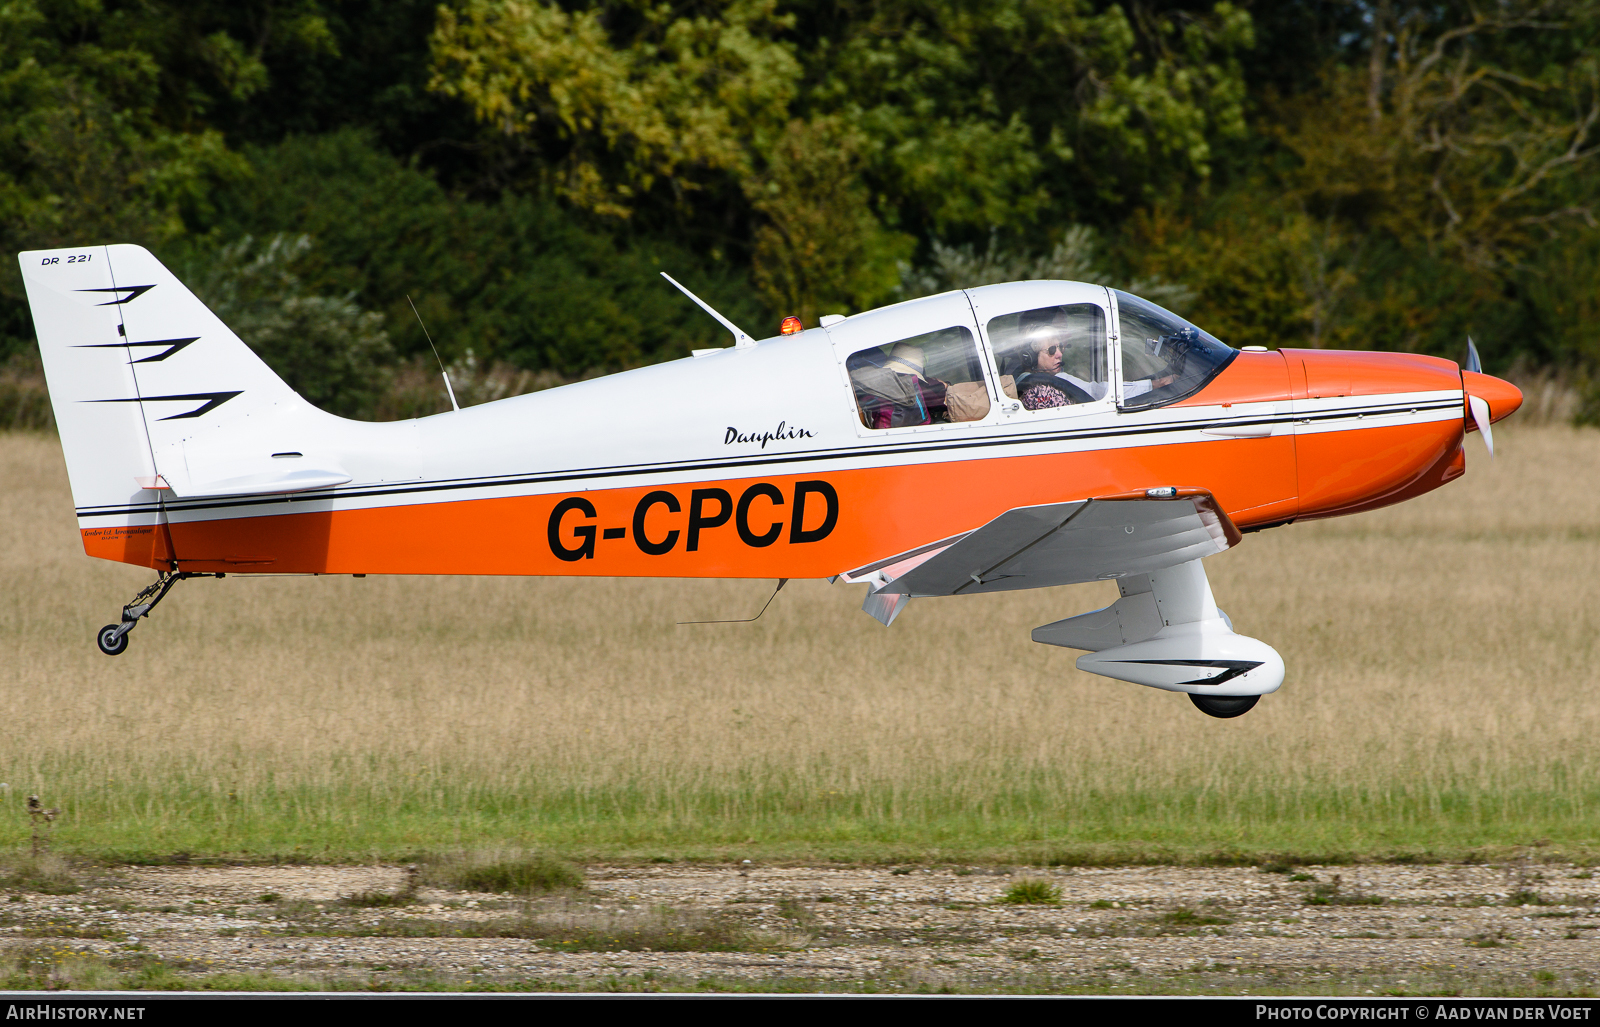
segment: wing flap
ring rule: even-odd
[[[1207,490],[1165,489],[1009,510],[877,589],[881,593],[921,596],[970,594],[1056,586],[1146,573],[1220,553],[1240,541],[1238,530]]]

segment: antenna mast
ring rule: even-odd
[[[666,273],[661,271],[662,276],[670,283],[719,322],[733,334],[735,347],[749,347],[757,344],[750,336]]]
[[[440,367],[449,400],[454,411],[459,411],[459,407],[447,372],[428,331],[414,303],[407,293],[406,298],[421,326]]]

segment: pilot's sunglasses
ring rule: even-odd
[[[1048,347],[1041,352],[1052,355],[1057,354],[1060,350],[1059,344]]]

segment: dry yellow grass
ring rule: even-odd
[[[771,582],[474,578],[275,578],[185,582],[135,634],[127,655],[102,657],[92,636],[151,575],[82,556],[57,442],[41,435],[0,435],[6,603],[0,610],[2,642],[0,839],[26,837],[20,797],[35,791],[68,810],[56,846],[111,855],[192,851],[347,855],[488,844],[539,844],[579,854],[951,855],[1180,856],[1216,850],[1323,852],[1451,851],[1550,840],[1569,851],[1600,849],[1600,732],[1596,640],[1600,617],[1600,432],[1516,427],[1499,432],[1495,463],[1470,439],[1468,476],[1424,498],[1383,512],[1262,532],[1208,564],[1215,593],[1240,630],[1277,646],[1290,669],[1285,687],[1238,721],[1212,721],[1174,695],[1077,673],[1073,652],[1030,643],[1030,627],[1107,603],[1109,585],[917,602],[888,630],[859,612],[860,587],[793,582],[757,625],[674,626],[678,619],[751,615],[770,592]]]

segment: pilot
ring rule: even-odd
[[[1019,397],[1026,409],[1044,409],[1104,399],[1109,391],[1109,383],[1105,381],[1087,381],[1062,370],[1063,358],[1068,339],[1068,330],[1065,323],[1048,314],[1037,314],[1024,319],[1019,326],[1028,346],[1023,367],[1015,372]],[[1178,375],[1169,374],[1158,377],[1124,381],[1124,399],[1130,399],[1172,383]],[[1027,391],[1030,387],[1033,393],[1031,401]],[[1025,360],[1032,356],[1031,365]]]
[[[929,424],[946,420],[946,382],[927,377],[924,351],[918,346],[902,343],[895,345],[885,360],[879,350],[867,350],[852,356],[847,366],[856,391],[863,422],[867,427],[878,429]]]
[[[1024,408],[1030,410],[1045,409],[1089,402],[1095,397],[1088,389],[1092,384],[1062,373],[1063,347],[1067,332],[1064,326],[1036,322],[1023,328],[1028,347],[1025,353],[1026,366],[1015,374],[1017,394]],[[1100,394],[1104,395],[1104,384],[1100,383]]]

